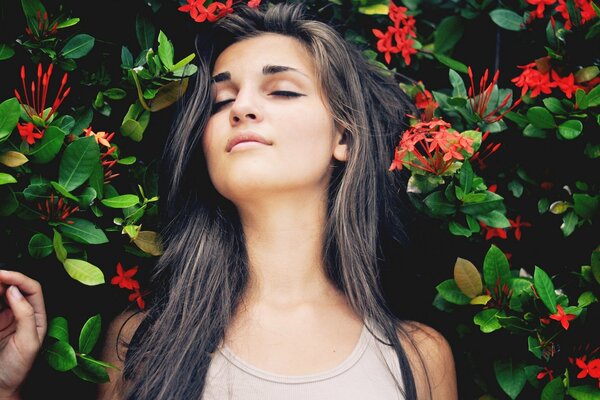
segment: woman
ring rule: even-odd
[[[398,194],[404,182],[386,170],[398,135],[405,127],[404,116],[410,105],[395,81],[369,63],[328,25],[306,18],[301,5],[280,4],[261,11],[242,6],[218,22],[199,41],[200,64],[195,87],[187,99],[165,148],[161,178],[164,254],[157,263],[149,309],[143,315],[127,311],[113,321],[105,339],[103,358],[121,369],[109,370],[112,382],[100,386],[100,399],[267,399],[271,398],[302,399],[457,399],[453,354],[441,334],[420,323],[397,320],[384,304],[377,273],[384,259],[380,241],[385,237],[402,240]],[[15,318],[13,333],[4,339],[0,361],[15,368],[0,371],[0,396],[15,395],[43,340],[46,324],[40,284],[16,272],[0,272],[0,287]]]

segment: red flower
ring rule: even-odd
[[[551,89],[557,86],[556,82],[550,80],[550,70],[548,64],[549,62],[548,57],[544,57],[533,62],[523,66],[517,66],[524,70],[519,76],[512,79],[516,86],[522,88],[521,96],[525,95],[531,89],[530,97],[537,97],[540,93],[551,94]]]
[[[570,321],[576,318],[576,316],[572,314],[565,314],[564,310],[560,304],[558,304],[557,307],[557,313],[555,314],[550,315],[549,318],[560,322],[562,326],[565,330],[568,330],[569,326],[569,321]]]
[[[68,77],[67,73],[64,73],[61,83],[61,85],[51,106],[49,112],[45,112],[47,96],[49,84],[53,69],[53,64],[50,64],[47,71],[43,72],[42,64],[40,63],[37,70],[37,83],[32,80],[30,86],[31,92],[29,97],[27,90],[25,67],[21,68],[21,74],[22,87],[25,99],[24,102],[18,91],[14,90],[15,95],[24,110],[32,121],[37,125],[36,120],[40,120],[43,125],[38,127],[45,129],[51,121],[51,118],[58,108],[62,103],[70,91],[70,87],[63,91],[67,81]]]
[[[373,34],[379,39],[377,43],[377,50],[384,55],[384,59],[388,65],[391,61],[391,54],[401,53],[404,59],[405,65],[410,65],[411,61],[411,55],[416,54],[417,50],[413,46],[415,40],[411,39],[416,37],[415,26],[416,20],[411,16],[405,15],[408,8],[397,6],[391,1],[388,15],[390,19],[394,24],[393,26],[388,26],[385,33],[378,29],[372,29]],[[391,43],[394,39],[395,44]]]
[[[388,170],[392,171],[396,169],[402,170],[403,166],[415,168],[437,175],[443,175],[454,162],[464,159],[465,155],[472,155],[473,151],[472,144],[474,139],[462,136],[459,132],[452,129],[450,124],[438,118],[434,118],[430,121],[422,121],[415,124],[404,132],[394,154],[394,159]]]
[[[21,125],[20,122],[17,127],[20,135],[24,141],[26,141],[29,145],[33,145],[36,139],[40,139],[43,137],[44,131],[40,131],[33,123],[29,122]]]
[[[73,221],[65,221],[69,216],[78,210],[79,210],[79,206],[68,206],[62,197],[58,198],[57,202],[53,201],[55,200],[54,193],[51,193],[49,199],[47,199],[43,202],[38,202],[37,207],[41,214],[40,217],[43,221],[64,222],[68,224],[73,224]]]
[[[513,220],[509,219],[509,220],[511,227],[515,229],[515,236],[516,240],[520,240],[521,238],[521,227],[532,227],[531,223],[521,221],[521,216],[519,215]]]
[[[258,8],[261,3],[261,0],[251,0],[249,1],[248,2],[248,6],[251,8]]]
[[[531,14],[530,18],[532,19],[536,18],[540,19],[544,17],[545,7],[547,5],[551,5],[557,2],[555,1],[557,0],[526,0],[529,4],[537,6],[535,10],[531,12]]]
[[[549,369],[550,368],[545,367],[541,372],[537,374],[536,378],[539,380],[543,379],[546,376],[548,376],[550,380],[553,380],[553,370]]]
[[[111,279],[111,284],[117,285],[121,288],[132,290],[139,290],[140,286],[138,281],[132,278],[136,274],[138,270],[138,265],[124,272],[122,265],[119,261],[117,264],[117,275]]]
[[[479,223],[482,229],[482,233],[485,233],[485,240],[489,240],[495,237],[498,237],[502,239],[507,239],[507,234],[505,229],[501,228],[496,228],[487,226],[486,224],[480,221],[479,222]]]
[[[135,291],[128,296],[128,300],[131,302],[136,302],[139,308],[143,310],[145,307],[145,302],[141,293],[139,289],[135,289]]]
[[[480,170],[484,170],[487,166],[485,160],[493,154],[498,151],[502,144],[500,143],[495,143],[490,141],[485,148],[481,149],[474,153],[470,160],[477,162],[478,166]],[[482,136],[481,142],[483,143],[489,136],[489,131],[486,131]],[[487,189],[491,191],[495,191],[496,190]]]
[[[34,20],[29,23],[33,24],[37,23],[33,30],[29,26],[25,29],[26,33],[32,37],[35,40],[39,42],[48,37],[53,35],[57,32],[58,26],[58,21],[49,22],[48,13],[46,12],[42,15],[40,10],[38,10]]]
[[[553,80],[557,85],[559,89],[563,91],[567,97],[567,98],[571,98],[573,94],[576,90],[580,88],[580,86],[576,85],[574,76],[571,72],[568,76],[560,77],[556,71],[552,70],[551,72],[551,76]]]
[[[499,71],[496,71],[489,85],[486,87],[488,76],[488,69],[486,69],[479,83],[478,94],[475,95],[476,91],[471,67],[469,65],[468,69],[468,73],[471,85],[468,90],[468,99],[471,110],[481,118],[485,122],[489,124],[499,121],[509,112],[517,106],[522,101],[522,97],[520,98],[505,110],[502,109],[508,105],[512,98],[512,93],[507,94],[498,106],[488,111],[490,101],[499,76]]]

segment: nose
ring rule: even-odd
[[[262,111],[260,110],[260,106],[258,96],[252,94],[247,91],[243,93],[239,91],[230,109],[230,123],[234,126],[246,122],[260,122],[262,119]]]

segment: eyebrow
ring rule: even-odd
[[[287,66],[277,65],[265,65],[262,69],[262,75],[273,75],[278,73],[287,72],[293,72],[298,73],[308,78],[310,77],[303,72],[295,68]],[[212,79],[213,83],[216,83],[231,80],[231,72],[226,71],[213,76]]]

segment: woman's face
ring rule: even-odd
[[[213,72],[215,105],[203,137],[203,147],[210,177],[217,190],[225,197],[234,202],[249,200],[266,194],[326,192],[331,174],[331,166],[334,158],[344,161],[346,157],[346,146],[342,141],[341,130],[336,128],[331,114],[326,107],[321,96],[320,85],[315,76],[312,57],[296,39],[278,34],[266,34],[235,43],[223,51],[217,58]]]

